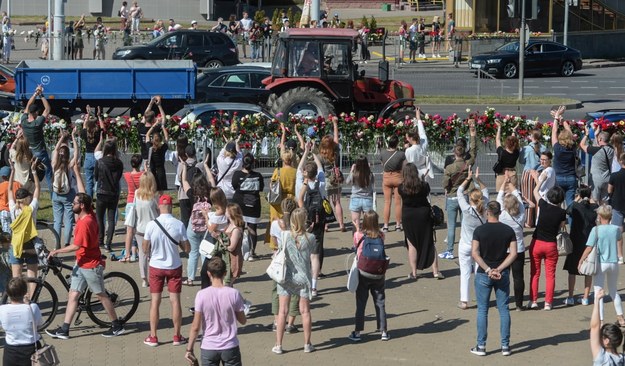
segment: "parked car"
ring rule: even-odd
[[[14,71],[6,66],[0,64],[0,91],[10,93],[15,93],[15,86]]]
[[[196,96],[195,100],[197,103],[216,102],[233,102],[262,103],[266,103],[271,92],[262,84],[262,80],[270,75],[270,67],[257,66],[252,64],[244,66],[238,65],[206,70],[198,76],[196,83]]]
[[[270,120],[274,118],[261,107],[255,104],[245,103],[230,103],[218,102],[214,103],[203,103],[187,105],[173,115],[181,118],[180,123],[202,120],[202,125],[209,125],[213,118],[230,120],[235,112],[237,116],[251,115],[259,113]]]
[[[199,67],[216,68],[226,65],[234,65],[239,63],[237,46],[233,42],[227,35],[219,32],[215,32],[198,30],[179,30],[166,33],[145,44],[132,46],[121,47],[117,48],[113,55],[113,60],[135,60],[139,59],[154,60],[177,59],[192,59]]]
[[[530,40],[525,48],[525,73],[533,73],[537,74],[548,73],[556,73],[566,77],[572,76],[574,72],[582,69],[582,65],[581,52],[577,50],[556,42],[539,40]],[[469,66],[472,71],[482,70],[486,72],[507,78],[514,78],[518,76],[519,48],[519,41],[505,44],[494,51],[474,56],[469,62]]]
[[[0,111],[15,111],[20,109],[24,107],[23,106],[21,102],[17,102],[15,98],[15,94],[13,93],[6,92],[2,91],[0,91]],[[1,114],[0,117],[1,119]]]
[[[586,114],[585,119],[588,121],[593,121],[602,118],[606,119],[612,122],[617,122],[625,120],[625,109],[605,109],[594,112],[590,112]]]

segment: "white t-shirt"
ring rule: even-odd
[[[271,223],[270,232],[270,236],[275,238],[278,248],[281,247],[281,235],[283,231],[280,225],[280,224],[279,220],[275,220]]]
[[[149,265],[155,268],[168,270],[169,269],[176,269],[182,265],[179,253],[179,246],[171,241],[159,226],[153,220],[147,224],[144,235],[144,240],[150,241],[151,247],[150,260]],[[181,221],[175,218],[170,214],[161,214],[157,219],[174,240],[180,243],[188,240],[186,233],[186,229]]]
[[[208,216],[209,220],[208,224],[210,225],[212,224],[217,225],[217,231],[224,232],[227,228],[229,225],[229,223],[226,216],[224,215],[219,215],[214,212],[209,212]]]
[[[22,211],[23,210],[17,208],[16,206],[16,202],[13,200],[9,200],[9,208],[11,219],[13,222],[16,218]],[[29,206],[32,208],[32,215],[35,225],[37,221],[37,213],[39,205],[38,204],[38,199],[34,198],[33,198]]]
[[[542,171],[539,177],[539,181],[544,178],[543,182],[539,188],[539,195],[545,200],[547,200],[546,195],[549,190],[550,189],[555,186],[556,182],[556,177],[554,169],[552,167],[548,167]]]
[[[250,18],[242,18],[240,21],[241,27],[244,31],[249,32],[252,26],[252,24],[253,20]]]
[[[4,330],[6,334],[6,343],[13,346],[34,344],[40,338],[39,334],[33,335],[33,326],[32,321],[34,313],[35,322],[39,327],[43,322],[40,310],[37,304],[30,304],[32,311],[28,309],[27,304],[8,304],[0,306],[0,325]]]
[[[296,175],[295,200],[299,199],[299,194],[303,185],[304,179],[303,171],[297,170]],[[317,181],[319,181],[319,188],[322,198],[326,198],[327,196],[325,178],[324,172],[320,170],[317,175]],[[309,189],[313,189],[315,186],[315,182],[308,182]]]
[[[241,170],[242,166],[242,155],[239,151],[234,159],[225,156],[225,148],[220,151],[216,161],[218,169],[218,176],[215,180],[220,182],[216,185],[222,189],[228,200],[231,200],[235,192],[232,183],[232,177],[235,171]],[[233,164],[230,166],[231,162]]]

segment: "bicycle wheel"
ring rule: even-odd
[[[114,306],[118,318],[124,323],[128,321],[134,314],[138,307],[140,298],[139,289],[135,281],[129,275],[119,272],[109,272],[104,277],[105,290]],[[88,316],[98,325],[104,327],[110,327],[112,323],[105,309],[97,296],[90,291],[85,294],[86,308]]]
[[[38,221],[36,227],[38,233],[38,237],[43,241],[45,245],[48,250],[59,249],[61,248],[61,239],[58,233],[53,229],[53,224],[43,221]]]
[[[32,297],[31,301],[37,304],[41,313],[43,322],[39,328],[40,332],[50,325],[56,316],[58,308],[58,297],[53,287],[47,282],[41,283],[39,279],[38,278],[26,278],[27,283],[34,283],[38,285]],[[3,305],[8,303],[8,296],[5,291],[0,302]]]

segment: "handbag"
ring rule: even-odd
[[[42,336],[39,340],[42,344],[41,348],[37,348],[37,341],[35,344],[35,351],[31,357],[31,366],[55,366],[60,364],[60,361],[58,355],[54,346],[45,343],[45,342]],[[35,323],[35,319],[34,314],[30,305],[26,304],[28,306],[31,316],[33,327],[33,335],[38,335],[37,329]]]
[[[442,209],[439,206],[435,205],[431,205],[430,217],[431,217],[433,227],[437,227],[443,225],[444,223],[444,213]]]
[[[577,177],[577,178],[581,178],[585,176],[586,174],[585,167],[582,165],[581,160],[576,153],[575,158],[575,173]]]
[[[270,278],[279,284],[284,284],[286,277],[286,241],[288,232],[283,231],[281,235],[281,246],[278,250],[273,257],[271,262],[266,271]]]
[[[560,256],[564,256],[572,253],[573,251],[573,244],[570,238],[570,236],[567,232],[563,230],[563,231],[559,232],[556,237],[558,253]]]
[[[501,154],[498,150],[497,156],[498,156],[497,160],[493,166],[493,171],[497,174],[502,174],[504,170],[504,167],[502,162],[501,161]]]
[[[598,231],[596,227],[592,229],[595,230],[595,242],[593,248],[589,254],[582,262],[578,267],[578,271],[581,275],[592,276],[596,274],[598,259],[599,252],[597,243],[598,241]]]
[[[347,290],[353,293],[356,292],[359,282],[359,271],[357,267],[358,262],[358,258],[355,256],[350,269],[348,273],[347,284]]]
[[[213,254],[215,250],[215,244],[207,240],[206,237],[208,233],[208,231],[207,231],[204,236],[204,237],[201,242],[199,248],[199,253],[203,256],[209,259],[212,258]]]
[[[275,205],[280,204],[282,200],[282,189],[280,183],[280,168],[278,168],[278,174],[276,179],[275,180],[271,180],[269,186],[269,190],[266,197],[268,202]]]
[[[324,198],[322,202],[322,205],[324,209],[325,219],[325,223],[332,223],[337,221],[336,217],[333,211],[332,206],[328,199]]]

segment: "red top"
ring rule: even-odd
[[[74,244],[79,247],[76,253],[77,265],[81,268],[88,269],[92,269],[103,263],[102,261],[100,249],[98,243],[98,226],[95,214],[91,213],[81,218],[77,219],[75,226],[74,239]]]
[[[139,184],[140,178],[143,172],[124,172],[123,175],[125,179],[128,188],[127,203],[133,203],[134,199],[135,191],[139,188]]]
[[[9,210],[8,201],[8,186],[9,182],[7,181],[3,181],[5,182],[0,183],[0,211],[7,211]],[[18,182],[14,181],[13,186],[13,194],[15,198],[16,191],[21,187],[21,184]]]

